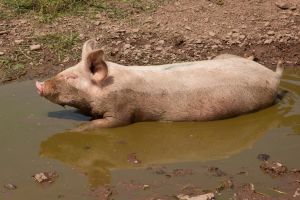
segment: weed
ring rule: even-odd
[[[57,56],[59,61],[60,61],[72,50],[75,45],[79,40],[78,34],[76,33],[67,34],[61,33],[53,33],[55,34],[50,34],[46,35],[36,38],[36,41],[46,46]]]

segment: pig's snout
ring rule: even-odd
[[[36,81],[36,85],[37,91],[38,92],[40,96],[44,96],[44,83],[42,82]]]

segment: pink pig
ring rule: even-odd
[[[96,47],[96,41],[90,40],[83,45],[81,61],[76,65],[65,70],[44,82],[36,82],[38,93],[52,102],[63,106],[66,105],[74,107],[86,114],[92,116],[94,120],[81,126],[78,130],[84,130],[105,127],[115,127],[127,125],[135,122],[148,121],[207,121],[227,118],[255,111],[264,108],[273,104],[276,97],[283,69],[280,61],[275,72],[251,60],[228,54],[218,56],[212,60],[151,66],[125,66],[103,60],[104,52]]]

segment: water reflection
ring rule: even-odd
[[[243,116],[230,119],[203,123],[159,123],[155,122],[143,123],[138,123],[125,127],[110,129],[103,129],[92,132],[77,133],[67,132],[56,134],[41,143],[40,154],[43,156],[56,159],[68,164],[82,172],[87,176],[91,185],[94,186],[110,183],[111,170],[129,168],[144,167],[154,164],[159,164],[174,163],[192,161],[204,161],[227,158],[244,150],[252,147],[254,143],[271,129],[283,126],[293,128],[296,134],[300,133],[299,126],[300,122],[299,109],[300,111],[299,96],[300,93],[298,81],[298,88],[294,84],[284,80],[281,87],[289,91],[279,103],[271,107],[261,111]],[[142,160],[141,164],[136,165],[128,161],[128,155],[136,153],[138,159]]]

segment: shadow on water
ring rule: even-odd
[[[287,80],[282,82],[282,88],[287,91],[281,101],[277,104],[271,107],[258,112],[230,119],[201,123],[158,123],[152,122],[135,124],[125,127],[109,129],[103,129],[91,132],[78,133],[66,132],[54,135],[41,143],[39,155],[56,159],[68,164],[82,172],[88,177],[91,186],[96,186],[106,184],[111,182],[111,171],[114,169],[126,169],[146,167],[153,164],[162,164],[195,161],[207,161],[227,158],[253,146],[257,140],[266,134],[269,130],[280,127],[291,127],[297,135],[300,131],[299,127],[300,121],[299,112],[300,108],[299,101],[299,82],[293,83]],[[137,158],[141,160],[141,164],[134,164],[128,161],[128,155],[136,153]]]
[[[62,110],[58,111],[48,112],[48,117],[51,118],[66,119],[78,121],[89,121],[90,117],[85,116],[81,114],[78,110],[74,109],[70,109],[66,110]]]

